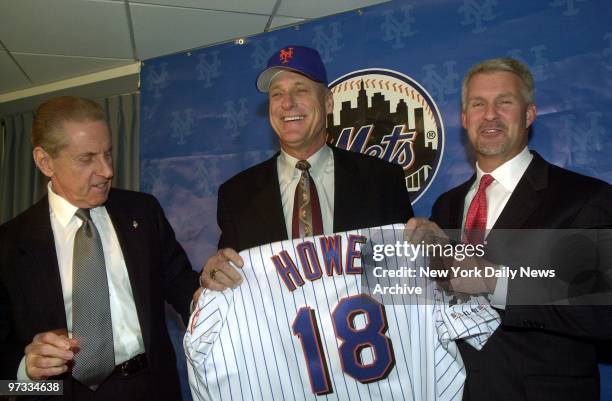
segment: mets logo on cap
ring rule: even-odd
[[[352,72],[337,79],[329,85],[334,97],[334,111],[327,116],[328,141],[341,148],[375,156],[400,165],[404,169],[406,185],[413,205],[425,193],[435,177],[441,162],[444,146],[444,130],[442,120],[438,109],[432,98],[422,86],[408,76],[396,71],[384,69],[367,69]]]
[[[287,64],[292,57],[293,59],[294,50],[293,46],[285,49],[281,49],[279,52],[279,59],[282,64]]]

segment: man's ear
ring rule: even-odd
[[[536,108],[535,104],[531,104],[527,106],[526,115],[526,128],[529,128],[534,121],[535,121],[536,115]]]
[[[53,159],[42,147],[38,146],[33,149],[33,158],[35,163],[37,167],[45,176],[50,177],[54,176],[54,172]]]
[[[334,105],[333,96],[332,92],[328,89],[326,88],[325,102],[326,112],[328,114],[332,113]]]

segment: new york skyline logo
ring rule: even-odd
[[[433,180],[440,165],[444,146],[444,132],[441,115],[433,99],[420,84],[413,79],[399,72],[385,69],[369,69],[352,72],[334,81],[329,86],[334,98],[334,110],[327,117],[328,142],[340,148],[371,155],[401,166],[404,170],[406,186],[413,204],[425,193]]]

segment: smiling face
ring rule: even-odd
[[[34,148],[34,158],[37,165],[42,172],[50,178],[53,191],[76,207],[83,208],[93,208],[101,205],[106,202],[110,190],[113,173],[111,152],[112,148],[111,139],[107,124],[103,121],[87,121],[81,122],[69,121],[62,124],[62,128],[66,145],[61,149],[56,157],[52,157],[40,147]]]
[[[477,73],[471,78],[467,85],[466,100],[462,114],[462,125],[467,131],[468,137],[476,152],[479,167],[486,172],[490,172],[515,156],[528,144],[528,129],[535,119],[536,109],[534,104],[527,104],[521,91],[522,83],[519,77],[515,73],[504,71]]]
[[[272,81],[269,88],[269,117],[271,125],[279,138],[282,149],[289,154],[299,159],[306,159],[313,154],[325,144],[326,138],[326,116],[333,111],[333,101],[331,93],[324,85],[311,80],[303,75],[289,71],[282,71]]]

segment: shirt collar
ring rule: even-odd
[[[526,145],[521,152],[514,157],[495,169],[489,174],[492,175],[496,182],[502,185],[507,191],[512,192],[515,188],[529,165],[533,157],[533,156]],[[481,177],[485,174],[476,163],[476,168],[477,178],[476,183],[480,182]]]
[[[330,146],[324,145],[316,152],[307,159],[307,160],[311,166],[309,172],[312,177],[320,177],[323,173],[328,162],[333,156]],[[296,168],[295,165],[300,160],[290,155],[281,149],[281,152],[279,158],[280,163],[279,176],[281,182],[288,181],[297,176],[301,175],[301,171]]]
[[[64,228],[70,223],[76,212],[79,208],[73,205],[64,198],[54,192],[52,188],[51,182],[49,182],[47,187],[48,191],[48,197],[51,214],[55,215],[58,221]],[[99,213],[101,208],[104,206],[100,206],[89,210],[93,214]]]

